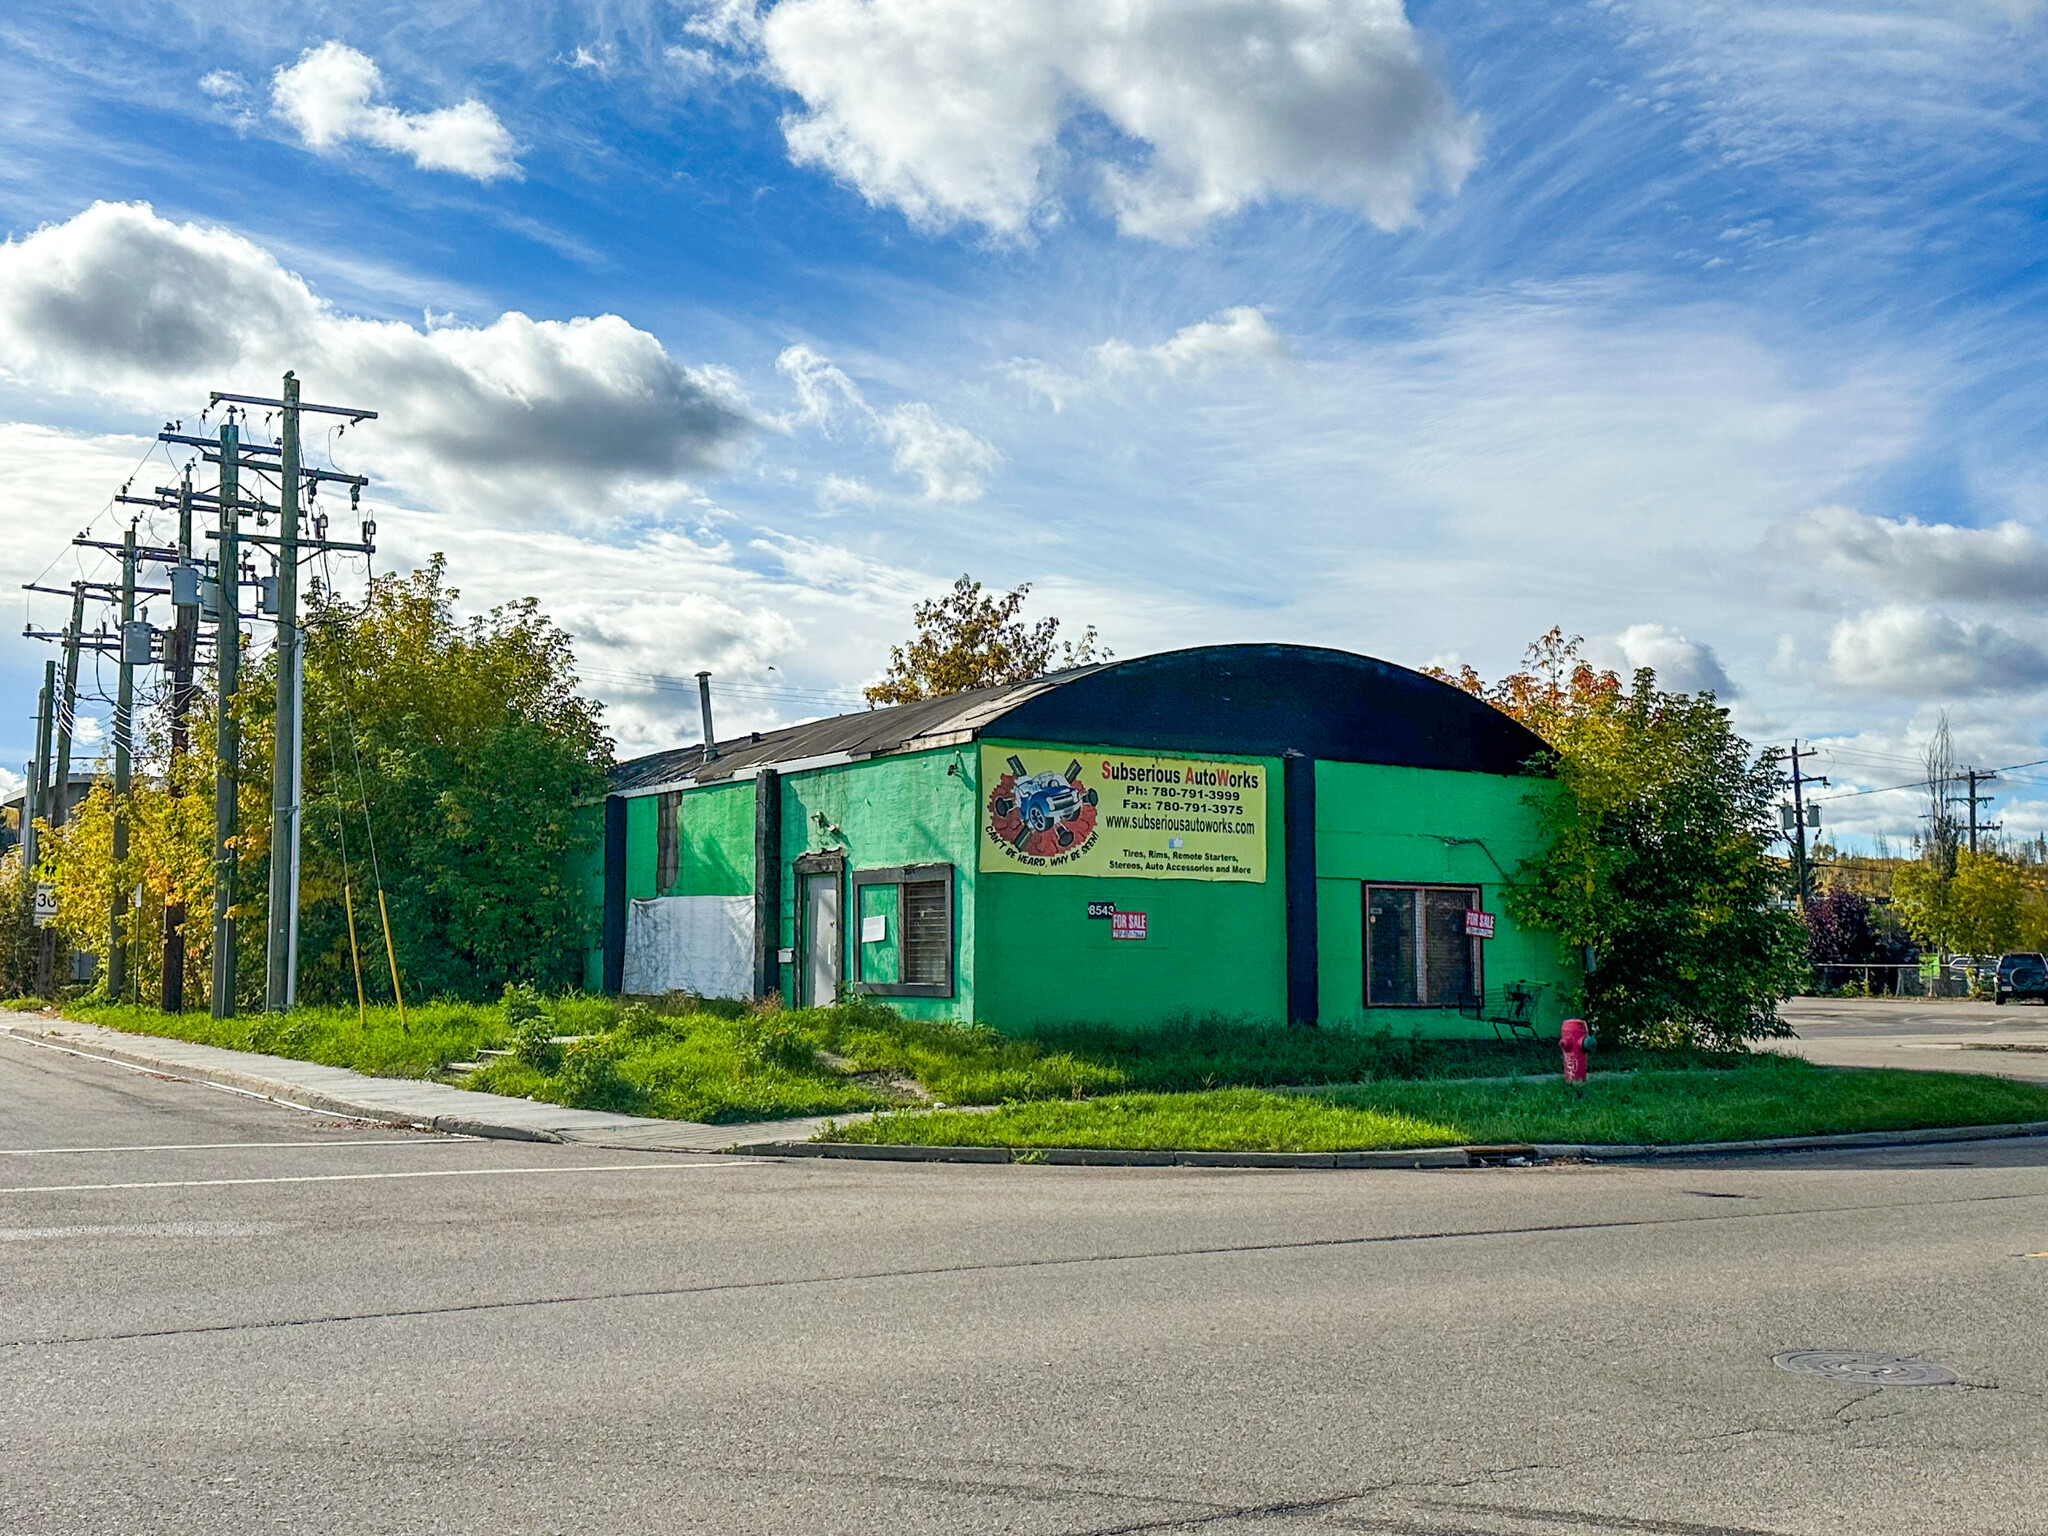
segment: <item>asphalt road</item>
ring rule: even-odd
[[[1441,1536],[2048,1533],[2048,1141],[1675,1165],[1450,1172],[1261,1172],[866,1164],[625,1154],[376,1130],[0,1039],[0,1530],[25,1536],[67,1533],[1211,1532],[1356,1531]],[[1885,1350],[1950,1366],[1956,1386],[1855,1388],[1778,1369],[1773,1353],[1803,1348]]]
[[[2048,1084],[2048,1006],[2032,1003],[1999,1005],[1958,1000],[1794,998],[1781,1005],[1780,1014],[1798,1033],[1793,1040],[1772,1042],[1773,1046],[1828,1065],[1973,1072]]]

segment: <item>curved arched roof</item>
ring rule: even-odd
[[[714,782],[756,769],[924,750],[987,736],[1149,752],[1215,752],[1265,756],[1296,752],[1312,758],[1503,774],[1519,773],[1546,749],[1539,738],[1508,716],[1452,686],[1383,660],[1327,648],[1273,644],[1194,647],[1070,670],[1034,680],[819,720],[770,733],[718,743],[717,755],[707,762],[699,745],[621,763],[613,775],[613,792],[632,793],[683,783]]]

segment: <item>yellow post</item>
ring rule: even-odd
[[[392,938],[385,895],[380,885],[378,891],[378,900],[387,952],[402,1031],[410,1033],[406,1022],[405,1007]]]
[[[344,880],[344,898],[354,977],[359,1007],[359,1023],[365,1030],[367,1026],[366,1004],[356,927],[353,914],[351,886]]]

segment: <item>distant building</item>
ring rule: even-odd
[[[0,803],[0,854],[17,847],[21,839],[26,791]],[[82,801],[97,781],[93,775],[74,773],[71,778],[71,790],[67,804],[74,806]]]
[[[1367,657],[1315,647],[1201,647],[1073,670],[1026,683],[835,717],[763,735],[655,754],[619,765],[606,803],[604,847],[581,874],[602,919],[602,944],[587,957],[588,985],[624,994],[777,995],[798,1006],[855,994],[885,999],[908,1014],[1017,1027],[1058,1020],[1137,1024],[1201,1015],[1375,1026],[1434,1035],[1489,1034],[1504,993],[1536,999],[1535,1023],[1554,1033],[1568,974],[1556,936],[1520,928],[1503,909],[1504,882],[1541,841],[1535,799],[1554,792],[1539,738],[1483,702],[1421,674]]]

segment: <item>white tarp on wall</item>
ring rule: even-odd
[[[754,900],[752,896],[687,896],[630,901],[624,955],[623,991],[630,995],[657,995],[679,991],[710,998],[745,998],[752,991]]]

